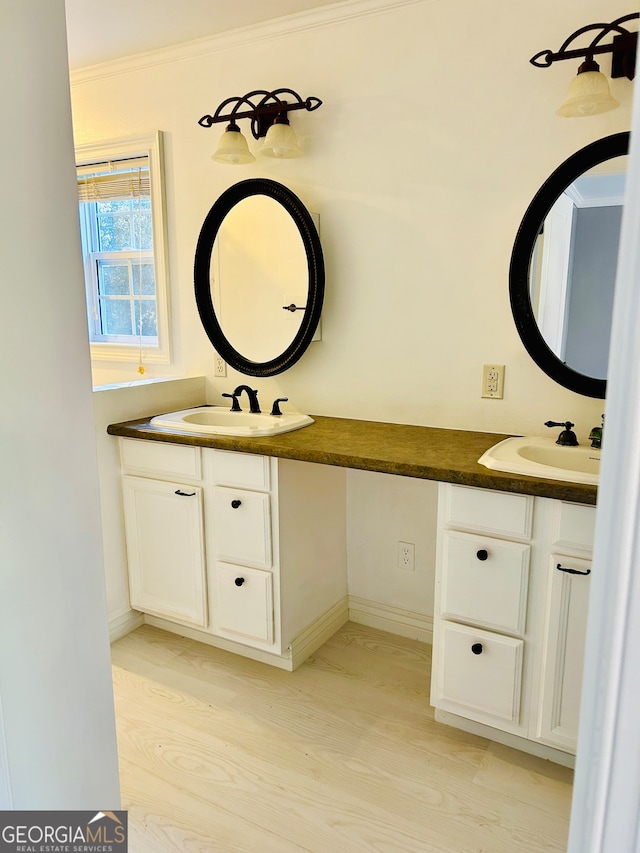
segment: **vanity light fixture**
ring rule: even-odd
[[[569,87],[565,100],[557,111],[558,115],[565,117],[577,117],[593,115],[615,109],[620,103],[611,95],[607,79],[594,59],[595,55],[612,53],[611,78],[626,77],[630,80],[634,80],[638,32],[627,30],[622,24],[640,18],[640,13],[635,12],[623,16],[607,24],[598,23],[585,26],[579,29],[567,38],[558,51],[543,50],[529,60],[536,67],[547,68],[555,61],[580,58],[584,59]],[[585,34],[593,31],[597,31],[591,42],[585,47],[570,47],[574,42]],[[613,40],[603,45],[602,40],[611,35]]]
[[[212,115],[205,115],[198,122],[200,126],[208,128],[217,123],[229,122],[227,127],[220,140],[218,148],[212,157],[213,161],[234,165],[252,162],[256,159],[248,148],[247,141],[237,124],[237,119],[250,118],[252,135],[257,140],[265,138],[260,153],[264,156],[284,159],[302,156],[302,152],[297,142],[295,133],[289,122],[287,114],[292,110],[303,109],[314,111],[323,103],[319,98],[311,97],[304,100],[292,89],[282,88],[270,92],[263,90],[255,90],[241,97],[231,97],[222,102]]]

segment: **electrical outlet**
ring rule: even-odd
[[[485,364],[483,367],[483,373],[482,392],[481,397],[488,398],[503,399],[504,377],[505,365]]]
[[[398,568],[405,571],[415,571],[415,545],[409,542],[399,541],[398,544]]]
[[[224,360],[219,354],[215,353],[214,356],[214,375],[217,377],[226,377],[227,373],[227,366]]]

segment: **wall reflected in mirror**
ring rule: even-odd
[[[308,296],[307,255],[298,228],[288,212],[278,201],[267,196],[255,195],[239,201],[225,216],[214,242],[210,272],[213,304],[226,336],[244,357],[255,362],[268,362],[287,348],[300,329]],[[312,214],[317,228],[319,218]],[[294,306],[300,310],[289,310]]]
[[[529,282],[531,305],[541,333],[547,345],[560,360],[578,373],[604,380],[607,376],[612,311],[627,161],[626,155],[612,158],[587,171],[575,180],[561,193],[545,218],[537,238],[531,260]]]

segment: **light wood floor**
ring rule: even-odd
[[[436,723],[427,699],[431,647],[349,622],[295,673],[289,673],[145,626],[115,643],[112,648],[123,805],[129,812],[130,853],[295,853],[531,853],[566,850],[572,771]]]

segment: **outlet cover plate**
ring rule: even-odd
[[[505,366],[496,364],[484,364],[483,369],[482,389],[481,398],[503,399],[504,380]]]

